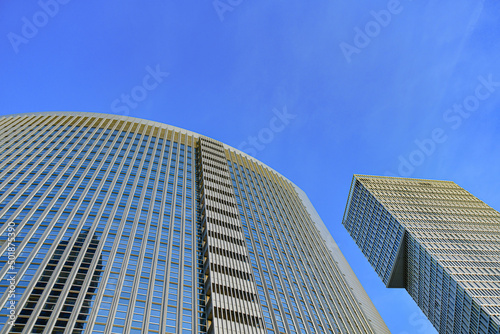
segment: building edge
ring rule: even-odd
[[[341,271],[346,276],[346,281],[353,292],[370,324],[375,333],[385,334],[390,332],[386,324],[382,318],[368,295],[338,246],[332,236],[328,229],[322,220],[311,202],[305,192],[298,187],[294,186],[299,197],[305,205],[306,209],[319,232],[322,237],[325,244],[330,251],[333,258]]]

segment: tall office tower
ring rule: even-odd
[[[36,113],[0,117],[0,299],[1,333],[335,333],[388,333],[388,330],[304,193],[283,177],[257,160],[222,143],[188,131],[155,122],[120,116],[90,113]]]
[[[498,333],[500,321],[500,213],[490,207],[453,182],[355,175],[352,182],[343,223],[346,228],[387,287],[405,288],[440,333]]]

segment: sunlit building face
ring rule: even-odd
[[[493,209],[453,182],[358,175],[354,175],[352,183],[343,224],[387,287],[405,288],[431,322],[440,333],[498,333],[500,325],[500,213]]]

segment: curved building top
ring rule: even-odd
[[[203,137],[210,138],[201,134],[175,126],[156,121],[148,120],[136,117],[94,112],[30,112],[26,113],[9,114],[0,116],[0,119],[4,117],[43,116],[81,116],[103,118],[126,121],[132,122],[145,125],[157,127],[162,129],[169,130],[197,138]],[[294,187],[298,188],[293,182],[272,168],[258,160],[252,156],[244,152],[222,142],[220,143],[227,149],[243,156],[244,157],[278,175],[282,178],[291,183]]]

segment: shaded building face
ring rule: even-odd
[[[440,333],[499,333],[500,318],[500,214],[453,182],[355,175],[353,179],[343,220],[343,224],[387,287],[405,288]]]
[[[388,333],[387,328],[373,306],[303,192],[286,179],[265,165],[224,144],[188,131],[158,123],[126,117],[87,113],[44,113],[0,117],[0,275],[1,333],[328,333]]]

